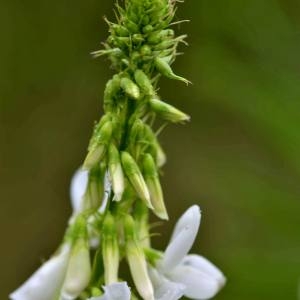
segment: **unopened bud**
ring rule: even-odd
[[[143,159],[143,164],[144,176],[148,189],[150,193],[151,202],[154,208],[154,213],[160,218],[166,220],[168,220],[168,216],[166,208],[164,202],[162,189],[160,183],[159,177],[154,160],[150,154],[146,154]]]
[[[153,87],[151,81],[148,77],[143,71],[138,69],[138,70],[135,71],[134,76],[136,82],[141,89],[144,94],[147,95],[153,95],[154,93]]]
[[[125,151],[121,153],[121,158],[123,169],[132,186],[133,186],[138,195],[146,204],[150,209],[154,209],[151,203],[150,198],[149,192],[141,172],[137,164],[130,154],[129,153]]]
[[[190,120],[190,116],[184,113],[173,106],[162,101],[157,99],[151,99],[149,103],[150,103],[150,106],[154,112],[161,116],[164,119],[174,123],[188,121]]]
[[[114,75],[112,79],[107,82],[104,92],[104,107],[106,111],[110,111],[114,105],[113,100],[116,95],[120,89],[120,79],[118,75]]]
[[[121,79],[121,86],[124,91],[129,97],[133,99],[138,100],[140,96],[140,92],[138,87],[133,81],[128,78],[125,77]]]
[[[112,29],[118,36],[125,37],[129,36],[129,33],[127,29],[125,29],[127,28],[123,26],[118,24],[112,24],[111,29],[112,27]]]
[[[135,23],[129,19],[126,19],[125,21],[125,25],[128,30],[132,33],[138,33],[139,31],[139,26]]]
[[[127,215],[124,221],[125,235],[125,239],[126,243],[125,245],[126,255],[132,277],[136,287],[141,297],[145,300],[154,300],[154,294],[153,287],[148,274],[147,268],[147,264],[145,256],[143,250],[140,245],[135,232],[136,228],[136,224],[131,216]]]
[[[163,58],[157,57],[156,57],[154,61],[157,69],[161,74],[168,78],[185,82],[187,84],[188,84],[191,82],[186,79],[182,77],[175,74],[174,73],[170,66]]]
[[[86,158],[83,164],[83,168],[86,169],[90,169],[96,165],[103,157],[106,151],[107,145],[111,137],[112,133],[112,124],[109,120],[108,122],[104,123],[102,127],[95,131],[88,149],[88,153]]]
[[[137,237],[141,245],[144,249],[150,247],[150,243],[149,224],[149,210],[147,206],[140,200],[139,200],[135,202],[134,212],[133,213],[136,224],[137,233]]]
[[[74,231],[75,238],[70,257],[69,261],[66,275],[64,283],[62,288],[61,295],[62,300],[72,300],[77,298],[80,294],[87,286],[89,282],[91,275],[91,268],[90,255],[88,246],[86,224],[83,220],[79,217],[75,224],[75,233]]]
[[[142,120],[138,119],[136,119],[133,123],[132,127],[131,128],[129,137],[130,143],[135,144],[143,134],[144,130],[144,124]]]
[[[167,159],[166,155],[160,144],[158,142],[155,144],[156,150],[156,163],[158,167],[161,167],[166,163]]]
[[[148,45],[143,45],[140,50],[140,54],[143,56],[150,56],[152,52],[151,46],[150,48]]]
[[[113,283],[118,282],[119,257],[119,251],[118,244],[117,231],[114,218],[109,212],[105,217],[103,224],[102,230],[102,248],[104,268],[104,274],[105,284],[108,285]]]
[[[100,167],[101,166],[96,166],[89,171],[88,182],[83,201],[83,210],[93,209],[97,209],[100,206],[103,195],[103,188],[102,181],[104,176],[103,171]]]
[[[119,201],[121,200],[124,189],[124,177],[122,167],[121,165],[119,152],[115,145],[112,142],[109,147],[109,151],[108,155],[109,159],[109,171],[113,189],[114,195],[114,199],[115,201]]]

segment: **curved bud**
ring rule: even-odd
[[[124,191],[124,177],[122,167],[121,165],[119,152],[115,145],[112,142],[109,147],[109,155],[108,153],[109,161],[109,171],[112,183],[112,187],[114,192],[114,200],[116,201],[120,201],[122,197],[122,195]]]
[[[156,57],[154,61],[156,67],[159,72],[163,75],[168,78],[185,82],[187,84],[189,84],[191,82],[186,79],[182,77],[175,74],[174,73],[170,66],[163,58],[157,57]]]
[[[120,84],[125,93],[131,98],[137,100],[138,100],[140,96],[140,92],[138,87],[131,79],[124,77],[123,79],[122,77]]]
[[[64,283],[62,288],[61,295],[62,300],[72,300],[77,298],[80,294],[87,286],[89,282],[91,275],[91,268],[90,255],[88,245],[87,233],[86,222],[82,217],[78,217],[75,224],[73,233],[74,237],[74,242],[70,257],[66,275]]]
[[[191,117],[184,113],[173,106],[162,101],[157,99],[151,99],[149,103],[150,103],[150,106],[154,112],[161,116],[162,118],[174,123],[188,121],[189,121]]]
[[[147,95],[152,95],[154,94],[154,90],[150,79],[148,77],[143,71],[138,69],[138,70],[135,71],[134,76],[136,82],[141,89],[144,94]]]
[[[157,172],[156,165],[153,158],[150,154],[146,154],[143,159],[143,166],[144,176],[148,189],[150,193],[151,202],[154,208],[154,213],[160,218],[166,220],[168,220],[168,216],[166,208],[164,203],[163,194],[160,183],[159,176]]]
[[[95,166],[103,157],[105,153],[107,148],[107,144],[108,144],[111,137],[113,128],[112,123],[111,121],[108,121],[103,124],[103,126],[96,130],[95,130],[90,144],[88,148],[88,153],[83,164],[83,169],[88,169],[88,170]]]
[[[143,250],[140,245],[137,239],[135,230],[136,226],[134,221],[131,216],[127,215],[124,220],[125,238],[126,243],[125,246],[126,255],[132,277],[138,292],[144,300],[154,300],[154,294],[153,287],[148,274],[147,268],[147,264],[145,256]]]
[[[146,204],[150,209],[153,209],[153,207],[150,200],[150,195],[148,189],[141,172],[137,164],[130,154],[128,152],[124,151],[121,154],[121,158],[123,169],[127,177],[134,188],[138,195]]]
[[[102,236],[102,248],[104,268],[104,274],[105,284],[108,285],[114,283],[118,281],[119,257],[119,251],[117,234],[117,230],[113,216],[109,212],[105,217],[103,224],[102,231],[103,229]]]

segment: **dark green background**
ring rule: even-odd
[[[203,210],[202,226],[194,250],[202,253],[220,266],[228,278],[228,285],[217,298],[221,300],[257,300],[296,299],[300,272],[300,135],[300,2],[296,0],[250,0],[188,0],[179,8],[178,17],[192,20],[178,28],[181,33],[188,33],[190,46],[184,50],[186,56],[179,57],[174,67],[177,73],[190,79],[194,85],[187,87],[179,82],[161,80],[161,93],[163,97],[192,115],[192,122],[184,126],[170,125],[160,138],[168,154],[168,163],[164,169],[163,184],[171,221],[160,228],[162,236],[155,239],[155,245],[165,246],[177,217],[190,205],[197,202]],[[94,119],[99,118],[104,84],[112,74],[105,59],[92,60],[88,52],[98,49],[106,36],[107,27],[102,19],[103,14],[112,17],[113,1],[93,0],[78,1],[58,0],[1,0],[0,7],[0,179],[1,203],[0,217],[1,239],[1,281],[0,298],[7,299],[7,295],[32,273],[44,258],[48,257],[58,244],[70,213],[68,190],[71,175],[83,160]]]

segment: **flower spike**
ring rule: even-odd
[[[73,212],[68,223],[66,233],[59,251],[44,264],[20,287],[9,296],[11,300],[175,300],[185,297],[201,300],[213,298],[227,281],[221,271],[204,257],[189,252],[194,242],[200,225],[201,215],[199,206],[195,205],[188,209],[178,221],[176,225],[169,243],[164,252],[155,249],[151,243],[154,227],[149,222],[152,213],[164,221],[169,219],[160,182],[161,170],[167,159],[157,135],[170,123],[183,123],[190,120],[189,116],[169,103],[159,100],[159,81],[162,76],[189,84],[188,80],[175,74],[171,66],[180,53],[178,49],[178,44],[185,44],[186,34],[178,35],[172,26],[180,21],[173,22],[179,0],[116,0],[115,22],[104,18],[108,26],[109,36],[103,44],[103,49],[91,53],[93,57],[106,56],[110,62],[114,73],[105,86],[103,97],[103,116],[95,124],[86,155],[81,168],[72,179],[70,193]],[[120,278],[119,267],[125,259],[130,269],[132,286],[128,286],[127,282]],[[162,118],[163,124],[156,123]]]

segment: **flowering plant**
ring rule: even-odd
[[[155,132],[154,123],[157,116],[166,122],[181,123],[190,120],[188,115],[160,99],[158,93],[158,80],[162,76],[188,83],[186,79],[175,74],[170,66],[178,54],[177,47],[180,42],[184,42],[185,35],[177,36],[170,27],[176,10],[176,0],[124,0],[124,7],[116,3],[117,23],[106,20],[109,26],[110,35],[104,45],[104,49],[92,53],[94,57],[107,55],[117,73],[106,84],[103,100],[104,106],[104,116],[96,123],[88,148],[88,152],[81,169],[75,173],[71,186],[71,197],[73,210],[64,239],[57,252],[30,277],[23,285],[10,295],[11,300],[64,300],[79,299],[102,300],[132,299],[157,300],[176,300],[184,296],[194,299],[208,299],[213,297],[225,283],[225,278],[221,271],[201,255],[188,255],[199,229],[201,215],[199,207],[195,205],[188,209],[178,221],[169,244],[164,252],[158,251],[151,246],[148,216],[150,210],[161,220],[168,220],[168,214],[164,202],[160,181],[159,170],[166,161],[166,157],[157,137],[158,133],[163,126]],[[119,276],[119,266],[123,258],[127,260],[133,283],[131,287]]]

